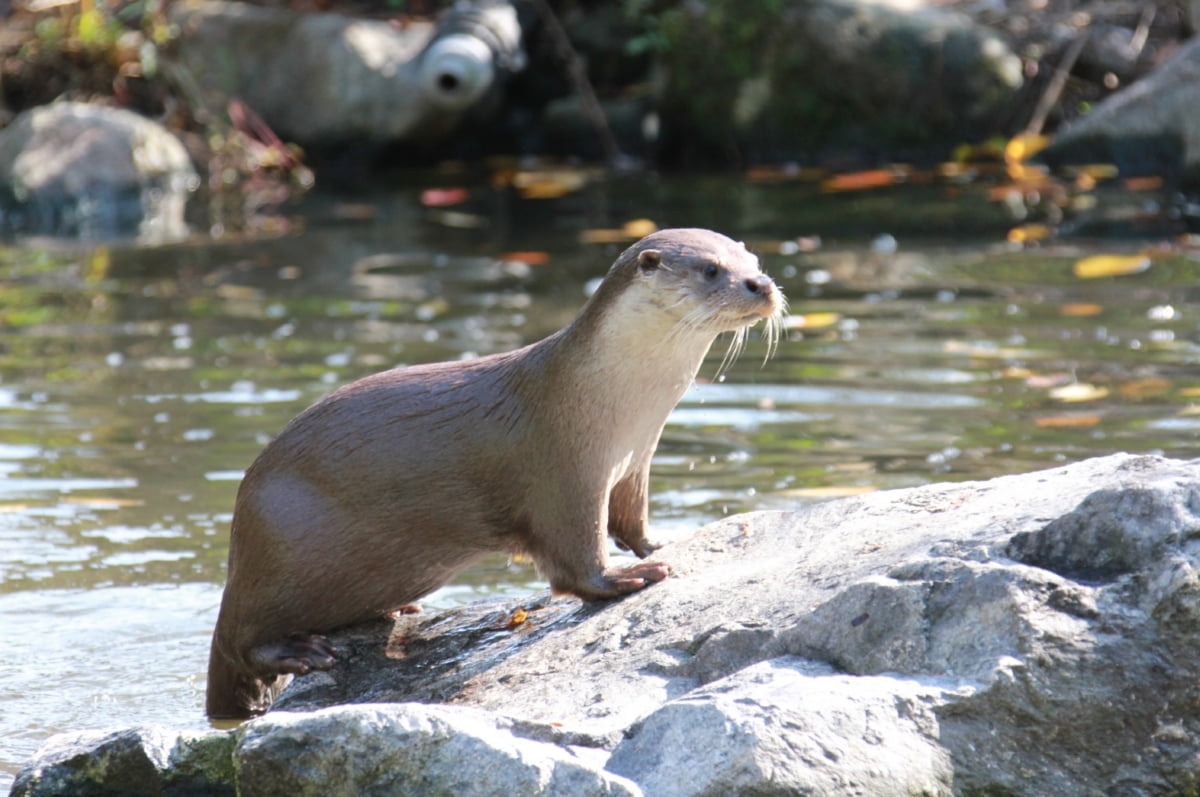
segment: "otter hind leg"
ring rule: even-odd
[[[304,675],[314,670],[327,670],[332,668],[336,661],[336,651],[324,636],[318,635],[295,634],[284,640],[262,644],[250,649],[249,659],[256,670],[263,672]]]

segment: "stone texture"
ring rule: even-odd
[[[182,142],[162,125],[127,110],[75,102],[60,102],[25,111],[0,132],[0,229],[15,228],[24,232],[98,238],[136,236],[150,243],[185,236],[184,210],[188,195],[200,182]]]
[[[284,139],[318,147],[361,142],[387,143],[431,141],[447,134],[483,103],[503,76],[522,67],[521,34],[513,7],[501,1],[461,5],[439,26],[413,19],[401,27],[385,21],[349,17],[331,13],[298,14],[289,9],[211,0],[174,7],[172,12],[181,32],[178,44],[178,62],[218,109],[234,96],[244,102]]]
[[[918,0],[816,0],[800,4],[741,3],[734,0],[716,0],[706,3],[682,4],[661,16],[658,27],[668,44],[664,58],[668,73],[660,110],[663,157],[695,151],[726,158],[745,152],[758,161],[861,150],[945,149],[994,133],[1023,82],[1020,60],[1005,40],[961,13]]]
[[[1122,176],[1164,175],[1176,182],[1194,184],[1200,180],[1200,39],[1194,39],[1181,46],[1175,54],[1148,75],[1104,100],[1089,114],[1059,131],[1053,143],[1038,156],[1053,167],[1071,164],[1110,163],[1118,166]]]
[[[1173,795],[1200,791],[1200,463],[1115,454],[1033,474],[872,494],[788,512],[762,512],[725,519],[659,552],[676,567],[673,577],[619,601],[589,605],[542,596],[360,626],[334,636],[341,655],[336,669],[299,678],[282,695],[273,711],[236,731],[237,752],[225,757],[242,793],[467,793],[485,783],[505,793],[701,795],[736,794]],[[112,744],[100,738],[65,755],[63,741],[54,739],[20,777],[24,795],[57,793],[36,786],[55,773],[83,785],[142,770],[173,784],[185,783],[161,751],[180,744],[130,745],[122,768],[110,767]]]
[[[487,712],[461,707],[400,704],[330,708],[310,714],[275,713],[242,726],[235,755],[239,794],[287,796],[308,795],[405,795],[411,797],[489,797],[496,794],[565,797],[589,795],[641,795],[641,791],[630,782],[590,764],[568,749],[520,738],[509,731],[509,723]]]
[[[637,782],[648,794],[663,797],[690,795],[774,794],[837,797],[848,794],[891,795],[950,795],[953,773],[950,757],[937,741],[938,722],[934,710],[958,684],[838,675],[829,668],[791,656],[758,663],[667,703],[634,727],[613,753],[607,768]]]

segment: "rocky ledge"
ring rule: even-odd
[[[105,793],[667,795],[768,794],[845,795],[1145,795],[1197,793],[1200,780],[1200,463],[1119,454],[1031,474],[878,493],[787,512],[762,512],[725,519],[660,552],[676,566],[674,577],[622,601],[592,604],[540,595],[526,601],[483,605],[356,628],[334,638],[344,655],[336,670],[296,679],[271,712],[233,730],[188,735],[153,726],[54,737],[20,775],[13,794]]]

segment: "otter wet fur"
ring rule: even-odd
[[[665,578],[672,569],[662,561],[610,567],[606,537],[643,559],[660,547],[647,539],[648,475],[651,459],[669,414],[693,381],[712,343],[721,332],[735,332],[730,353],[741,349],[747,327],[765,318],[770,347],[778,341],[786,301],[744,245],[706,229],[674,229],[653,233],[623,252],[575,319],[562,330],[523,349],[465,361],[409,366],[372,375],[333,391],[291,421],[248,469],[238,492],[232,523],[228,578],[212,642],[207,687],[207,712],[213,718],[243,718],[265,711],[284,676],[332,668],[338,654],[320,634],[395,611],[438,588],[475,561],[495,552],[526,552],[555,591],[594,600],[626,595]]]

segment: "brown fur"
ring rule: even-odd
[[[469,564],[492,552],[528,551],[555,590],[591,600],[626,594],[665,577],[671,569],[664,562],[608,567],[606,536],[643,559],[657,548],[646,536],[648,466],[668,414],[691,383],[716,334],[781,315],[783,298],[743,246],[707,230],[669,230],[650,235],[623,253],[574,321],[554,335],[519,350],[469,361],[421,365],[378,373],[337,389],[292,420],[247,471],[238,493],[232,526],[228,578],[211,650],[206,710],[213,717],[246,717],[266,709],[278,676],[332,667],[336,653],[318,634],[396,610],[443,585]]]

